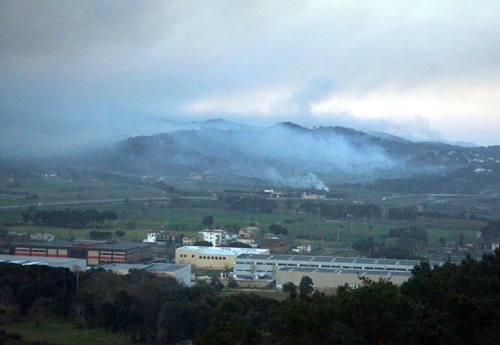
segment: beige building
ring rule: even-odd
[[[314,289],[331,288],[335,288],[346,284],[350,286],[358,286],[362,284],[360,277],[365,277],[377,282],[380,278],[389,279],[393,284],[400,285],[408,280],[412,276],[411,272],[397,272],[377,271],[355,270],[336,270],[316,268],[286,267],[282,267],[276,271],[276,284],[279,289],[288,282],[291,282],[298,286],[303,276],[307,276],[312,279]]]
[[[243,243],[249,245],[253,247],[257,247],[258,245],[253,238],[238,238],[234,241],[236,242]]]
[[[269,254],[269,249],[243,248],[213,247],[187,246],[176,248],[175,255],[175,260],[176,264],[189,264],[200,268],[204,268],[220,270],[229,269],[234,267],[234,262],[236,257],[241,254],[248,254],[265,255]]]
[[[191,236],[184,236],[183,239],[183,246],[191,246],[193,245],[195,241],[195,237]]]
[[[261,230],[259,227],[249,226],[248,227],[244,227],[240,229],[238,234],[240,239],[253,239],[260,236],[261,232]]]

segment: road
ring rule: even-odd
[[[45,208],[52,207],[65,207],[70,206],[93,205],[119,204],[123,204],[129,201],[132,202],[150,202],[148,201],[156,202],[169,201],[173,197],[144,197],[142,198],[111,198],[99,199],[77,200],[60,201],[56,202],[51,202],[28,204],[19,205],[3,206],[0,207],[0,210],[20,210],[27,209],[33,205],[37,207],[41,207]],[[199,200],[216,200],[216,197],[179,197],[180,199]]]

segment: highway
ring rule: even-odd
[[[99,199],[77,200],[73,200],[52,202],[38,203],[18,205],[2,206],[1,205],[0,210],[22,210],[27,209],[32,206],[43,208],[60,207],[91,205],[123,204],[127,202],[157,202],[168,201],[172,199],[172,197],[143,197],[141,198],[111,198]],[[216,200],[216,197],[177,197],[175,198],[194,200]]]

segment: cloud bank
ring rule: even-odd
[[[460,2],[408,1],[263,1],[241,2],[154,1],[86,2],[5,0],[0,3],[0,120],[0,154],[37,155],[135,135],[159,133],[164,130],[162,118],[192,121],[218,117],[249,123],[269,124],[280,121],[290,121],[311,125],[344,125],[430,139],[473,141],[484,145],[499,144],[497,134],[500,127],[500,4],[489,1]]]

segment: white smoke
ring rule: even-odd
[[[302,175],[285,176],[273,168],[268,168],[266,171],[266,178],[270,179],[275,183],[279,185],[295,188],[303,188],[320,190],[329,191],[328,187],[318,176],[313,173],[301,174]]]

